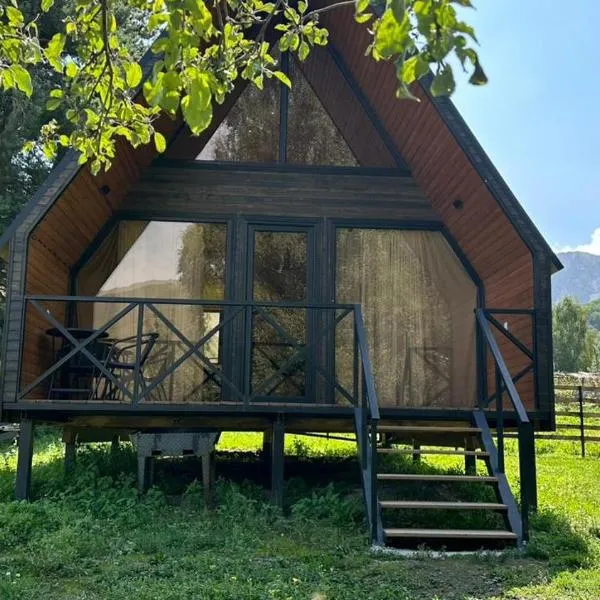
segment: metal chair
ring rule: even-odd
[[[159,337],[159,333],[143,333],[140,337],[140,352],[139,363],[136,356],[138,344],[138,336],[136,335],[112,341],[104,366],[123,387],[127,388],[131,383],[135,382],[136,370],[139,366],[139,381],[143,394],[148,390],[147,381],[144,372],[144,367]],[[96,386],[96,397],[101,400],[124,401],[125,397],[122,389],[104,374],[98,378]]]

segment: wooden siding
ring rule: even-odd
[[[365,28],[355,23],[352,9],[323,14],[324,25],[329,29],[331,41],[344,58],[348,69],[370,101],[383,125],[394,141],[420,187],[483,281],[488,306],[510,308],[533,308],[533,278],[532,255],[445,123],[436,107],[420,85],[414,86],[414,92],[421,102],[400,101],[395,97],[396,83],[393,65],[383,62],[376,63],[363,53],[369,42]],[[513,375],[523,364],[523,355],[517,348],[502,341],[502,350]],[[528,377],[519,386],[525,403],[531,409],[534,405],[532,378]],[[462,208],[458,209],[452,204],[456,200],[462,201]],[[523,338],[524,343],[531,343],[531,332]]]
[[[233,171],[209,167],[168,168],[155,165],[136,184],[121,207],[125,211],[132,211],[156,218],[168,215],[183,218],[196,218],[209,214],[252,214],[303,217],[324,217],[439,221],[438,217],[411,177],[315,174],[309,173],[246,170],[240,168]]]

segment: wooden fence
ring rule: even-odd
[[[555,385],[556,399],[556,431],[552,433],[541,432],[536,435],[536,440],[552,440],[578,442],[582,457],[586,457],[586,444],[600,442],[600,388],[582,384],[578,385]]]

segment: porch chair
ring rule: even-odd
[[[122,386],[126,387],[135,381],[137,338],[137,334],[121,339],[113,340],[104,366]],[[142,393],[146,392],[148,388],[146,377],[144,373],[144,368],[151,353],[159,337],[159,333],[143,333],[140,339],[139,380]],[[95,397],[102,400],[123,401],[126,399],[121,389],[112,382],[105,374],[97,379]]]

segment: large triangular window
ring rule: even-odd
[[[282,69],[288,71],[293,84],[290,92],[275,78],[265,80],[265,88],[262,92],[249,83],[226,117],[218,127],[197,158],[202,161],[246,162],[251,163],[286,163],[310,165],[358,166],[357,160],[294,60],[290,60],[289,68],[285,60]]]

